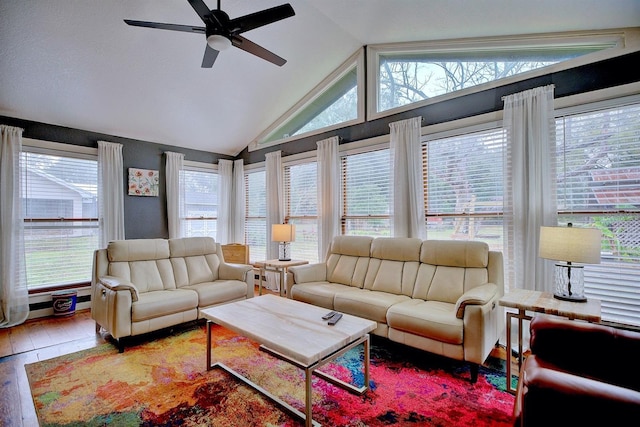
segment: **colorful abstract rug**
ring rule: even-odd
[[[297,426],[302,423],[270,400],[221,369],[206,371],[206,334],[204,325],[198,324],[171,334],[166,333],[127,347],[123,354],[109,344],[25,366],[40,426]],[[313,418],[324,426],[510,426],[514,397],[505,391],[505,376],[502,364],[481,367],[478,382],[470,383],[468,365],[390,342],[382,338],[372,337],[370,377],[370,389],[362,396],[354,395],[318,378],[313,379]],[[257,344],[222,327],[214,326],[212,360],[221,362],[301,411],[304,404],[304,372],[260,350]],[[362,385],[362,347],[350,351],[323,370],[341,379]]]

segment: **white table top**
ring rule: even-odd
[[[234,331],[286,356],[295,360],[305,366],[309,366],[366,334],[376,328],[376,322],[345,314],[336,325],[330,326],[320,318],[331,310],[305,303],[273,295],[263,295],[240,301],[208,308],[202,311],[203,317]]]
[[[566,317],[570,319],[578,319],[596,323],[601,321],[601,300],[590,298],[585,302],[576,302],[566,301],[554,298],[552,293],[521,289],[513,289],[500,299],[499,304],[502,306]]]

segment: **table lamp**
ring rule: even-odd
[[[575,302],[586,302],[587,300],[584,294],[584,265],[575,265],[574,262],[588,264],[599,264],[601,257],[601,231],[593,228],[578,228],[569,223],[567,227],[551,227],[541,226],[540,233],[539,256],[543,258],[558,261],[555,265],[555,286],[554,297],[558,299]]]
[[[279,242],[279,261],[291,261],[290,252],[290,242],[295,241],[295,225],[291,224],[272,224],[272,241]]]

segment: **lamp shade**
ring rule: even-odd
[[[277,242],[290,242],[295,241],[295,225],[291,224],[272,224],[272,241]]]
[[[551,227],[541,226],[540,233],[539,256],[542,258],[559,261],[583,263],[588,264],[599,264],[601,259],[601,231],[593,228],[578,228],[570,226],[566,227]]]

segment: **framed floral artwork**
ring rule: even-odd
[[[136,196],[158,196],[159,186],[159,172],[156,170],[149,170],[133,168],[128,168],[128,194]]]

